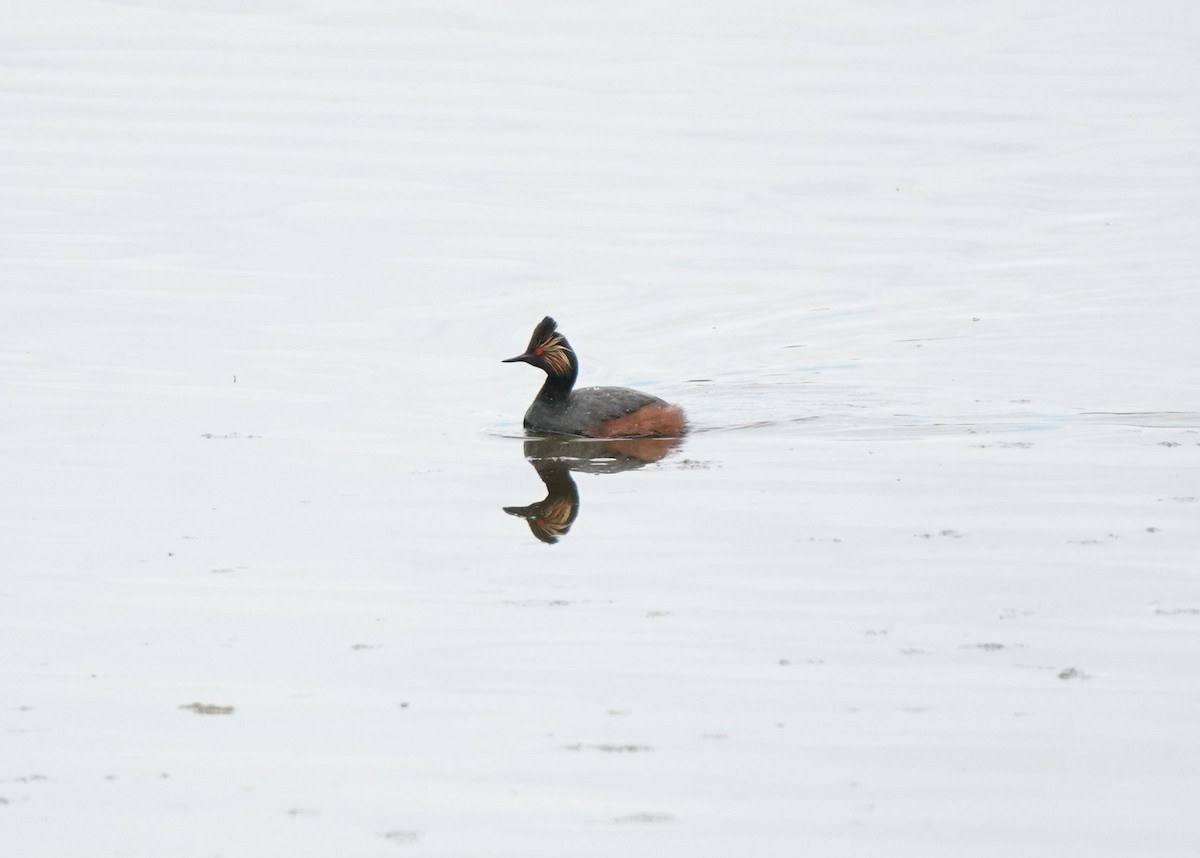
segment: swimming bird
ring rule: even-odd
[[[650,394],[624,387],[591,387],[574,389],[579,369],[578,357],[552,317],[546,316],[535,328],[525,352],[502,362],[524,362],[545,371],[546,380],[524,417],[523,425],[528,433],[545,433],[595,438],[662,437],[679,437],[687,430],[686,418],[680,408]]]

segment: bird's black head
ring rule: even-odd
[[[526,362],[545,371],[552,378],[569,379],[573,382],[578,372],[578,360],[565,336],[557,331],[557,324],[553,318],[547,316],[535,327],[526,351],[519,355],[505,360],[502,362]]]

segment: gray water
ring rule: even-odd
[[[1192,855],[1196,845],[1200,519],[1198,217],[1197,16],[1191,5],[873,4],[607,5],[197,4],[171,9],[82,2],[14,11],[1,78],[0,380],[6,412],[0,553],[0,848],[19,855],[789,855]],[[682,405],[695,430],[675,445],[538,444],[519,425],[540,378],[529,367],[502,365],[546,313],[556,316],[582,359],[581,383],[632,385]]]

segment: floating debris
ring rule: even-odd
[[[587,745],[580,743],[577,743],[565,746],[566,750],[572,751],[593,750],[599,751],[605,753],[617,753],[619,754],[653,752],[653,746],[632,744],[593,744]]]
[[[232,715],[235,707],[231,706],[193,702],[193,703],[180,706],[179,708],[192,711],[201,715]]]
[[[641,812],[613,818],[611,821],[616,824],[637,823],[643,824],[652,823],[663,823],[672,821],[674,818],[673,814],[654,812]]]
[[[1079,668],[1071,667],[1063,670],[1058,673],[1058,678],[1061,680],[1084,679],[1089,679],[1092,677]]]
[[[395,831],[385,832],[381,836],[385,839],[395,843],[404,844],[411,844],[419,842],[424,833],[411,830],[397,830]]]

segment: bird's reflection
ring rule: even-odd
[[[545,543],[554,544],[569,532],[578,515],[580,503],[578,490],[571,471],[598,474],[608,474],[637,469],[662,459],[681,444],[681,440],[676,438],[593,439],[546,439],[530,439],[524,443],[524,455],[537,472],[547,490],[546,498],[527,506],[505,506],[505,513],[525,519],[535,537]]]

